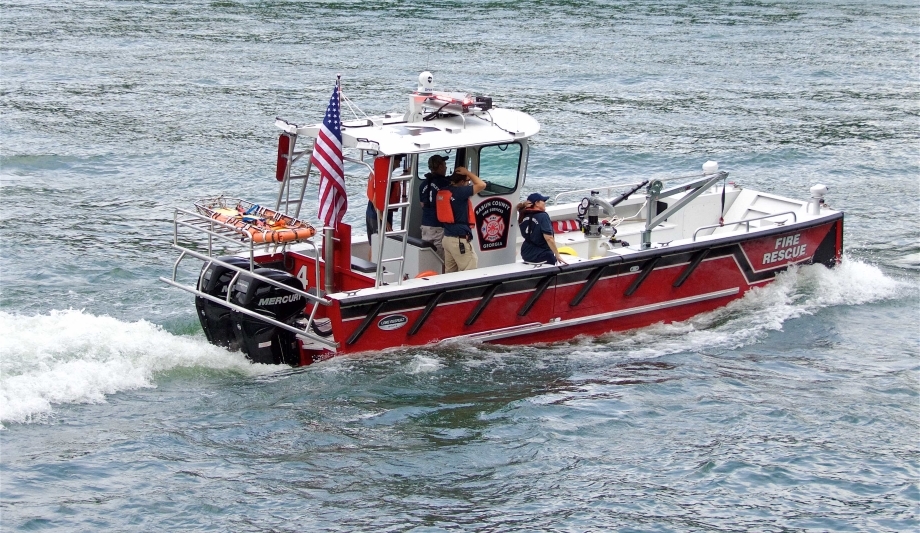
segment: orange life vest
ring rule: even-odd
[[[374,203],[374,207],[379,211],[383,210],[384,205],[377,205],[376,197],[375,176],[374,172],[369,173],[366,194],[368,199]],[[390,205],[400,202],[400,188],[398,183],[391,184],[389,202]]]
[[[463,223],[458,220],[460,216],[455,216],[454,207],[452,204],[452,192],[448,189],[438,190],[436,197],[436,207],[437,217],[439,221],[446,224],[457,223]],[[472,201],[468,198],[467,205],[467,223],[471,228],[475,226],[475,215],[473,210]],[[463,208],[458,206],[459,210]]]

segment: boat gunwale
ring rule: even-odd
[[[433,277],[434,283],[416,287],[407,287],[403,285],[390,285],[347,292],[328,294],[327,298],[338,300],[340,307],[351,307],[375,302],[383,298],[395,298],[402,299],[438,291],[446,291],[487,286],[497,282],[507,282],[550,275],[568,274],[618,264],[641,263],[654,257],[691,253],[704,249],[729,246],[757,239],[768,238],[772,236],[831,223],[844,218],[842,210],[833,213],[788,225],[759,229],[738,235],[728,235],[690,242],[673,246],[666,246],[638,251],[633,253],[583,260],[577,263],[536,268],[529,270],[504,273],[500,272],[473,279],[464,279],[441,282]],[[772,272],[787,269],[788,263],[782,263],[773,268],[767,269],[756,273]]]

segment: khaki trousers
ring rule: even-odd
[[[444,229],[440,227],[435,227],[423,225],[421,227],[421,238],[423,241],[430,242],[435,245],[438,254],[442,261],[446,259],[442,242],[444,234]]]
[[[445,254],[445,273],[470,270],[477,268],[478,263],[478,259],[473,249],[473,243],[468,241],[463,237],[444,236],[442,243]],[[460,253],[460,243],[462,243],[465,249],[465,253]]]

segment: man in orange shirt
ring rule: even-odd
[[[382,204],[379,208],[374,204],[375,192],[375,186],[374,173],[372,170],[368,177],[368,181],[366,194],[369,199],[366,210],[366,222],[368,243],[371,244],[371,236],[380,231],[380,222],[378,218],[378,212],[383,208]],[[400,202],[401,192],[398,182],[391,185],[389,199],[388,203],[391,205]],[[389,209],[386,218],[386,231],[392,231],[395,209]],[[393,158],[392,169],[396,169],[401,163],[404,155],[395,155]]]

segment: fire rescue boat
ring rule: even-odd
[[[792,265],[819,263],[832,268],[842,256],[843,214],[826,206],[824,185],[810,187],[810,198],[800,200],[748,189],[728,181],[728,173],[710,160],[699,172],[666,184],[660,179],[625,180],[557,194],[545,209],[554,223],[556,244],[569,252],[566,265],[530,264],[520,258],[521,239],[515,212],[528,171],[529,140],[541,129],[535,119],[522,112],[495,106],[487,96],[434,92],[430,73],[423,73],[409,99],[408,111],[341,121],[341,138],[347,174],[362,177],[373,171],[381,213],[395,211],[394,224],[368,239],[343,223],[317,231],[300,216],[306,193],[319,174],[309,158],[323,124],[302,126],[280,119],[277,173],[280,190],[269,208],[242,199],[223,197],[198,200],[192,208],[174,210],[174,246],[178,253],[170,276],[159,279],[194,295],[200,323],[210,343],[241,350],[255,363],[306,365],[332,356],[456,340],[510,344],[548,342],[681,320],[724,305],[769,282]],[[452,166],[464,166],[485,180],[488,187],[473,197],[475,270],[443,274],[443,258],[420,235],[421,206],[417,196],[430,156],[449,156]],[[350,198],[352,208],[365,209],[366,198]],[[397,202],[384,192],[393,187],[401,191]],[[402,167],[393,164],[393,156],[402,156]]]

